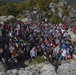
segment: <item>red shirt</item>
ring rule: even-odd
[[[4,25],[3,26],[4,30],[8,30],[8,26]]]
[[[71,58],[70,54],[69,56],[68,54],[66,57],[66,60],[70,60]]]
[[[55,45],[54,44],[51,40],[50,44],[50,48],[51,48]]]
[[[17,52],[13,52],[12,54],[15,58],[16,53]]]

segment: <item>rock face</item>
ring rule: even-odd
[[[40,13],[39,14],[37,9],[33,9],[35,10],[31,12],[27,11],[26,10],[26,14],[25,14],[29,20],[30,21],[31,20],[35,20],[33,19],[39,20],[41,16]]]
[[[1,61],[0,63],[0,73],[2,71],[6,71],[6,67]]]
[[[59,67],[58,72],[60,75],[76,75],[76,65],[75,65],[68,63],[66,64],[64,64]]]
[[[14,16],[10,15],[8,16],[0,16],[0,23],[3,23],[3,21],[6,21],[12,18],[14,18]]]
[[[73,41],[76,41],[76,36],[71,30],[70,28],[68,31],[68,33],[71,37],[72,42]]]
[[[52,13],[58,15],[65,23],[68,24],[68,25],[71,24],[72,22],[76,22],[76,10],[74,9],[70,5],[67,4],[67,2],[64,0],[60,0],[59,3],[51,3],[49,5],[50,10],[52,10]],[[68,15],[62,13],[65,13],[65,12],[67,13],[68,12]],[[65,10],[67,10],[65,11]],[[68,11],[66,12],[66,11]],[[55,12],[57,12],[55,13]],[[65,6],[66,6],[66,7]],[[56,8],[56,9],[55,8]]]
[[[47,62],[45,63],[39,64],[30,66],[26,68],[22,68],[18,69],[10,70],[5,73],[6,72],[1,72],[0,75],[58,75],[55,71],[54,67],[49,63]]]
[[[57,72],[55,71],[55,67],[50,64],[49,62],[45,62],[40,64],[33,65],[26,68],[21,68],[10,70],[9,70],[6,72],[0,72],[0,75],[76,75],[76,60],[71,60],[69,61],[63,61],[62,63],[57,70]]]
[[[72,61],[69,63],[65,63],[60,66],[59,67],[57,71],[59,75],[76,75],[76,64],[75,66],[76,62],[75,64],[76,61]]]

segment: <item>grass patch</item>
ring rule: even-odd
[[[37,57],[30,63],[31,65],[36,64],[43,63],[41,62],[48,61],[48,58],[46,58],[46,59],[40,56]]]

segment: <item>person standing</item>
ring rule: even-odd
[[[31,49],[30,53],[31,59],[30,57],[29,64],[32,60],[33,62],[33,59],[35,59],[37,55],[37,51],[35,46]]]

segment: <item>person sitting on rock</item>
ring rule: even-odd
[[[66,60],[70,60],[71,59],[71,55],[69,54],[70,53],[66,54]]]
[[[18,62],[16,58],[12,55],[12,57],[7,61],[11,63],[12,66],[13,64]]]
[[[48,53],[44,52],[42,57],[45,59],[46,59],[48,55],[46,54]]]

